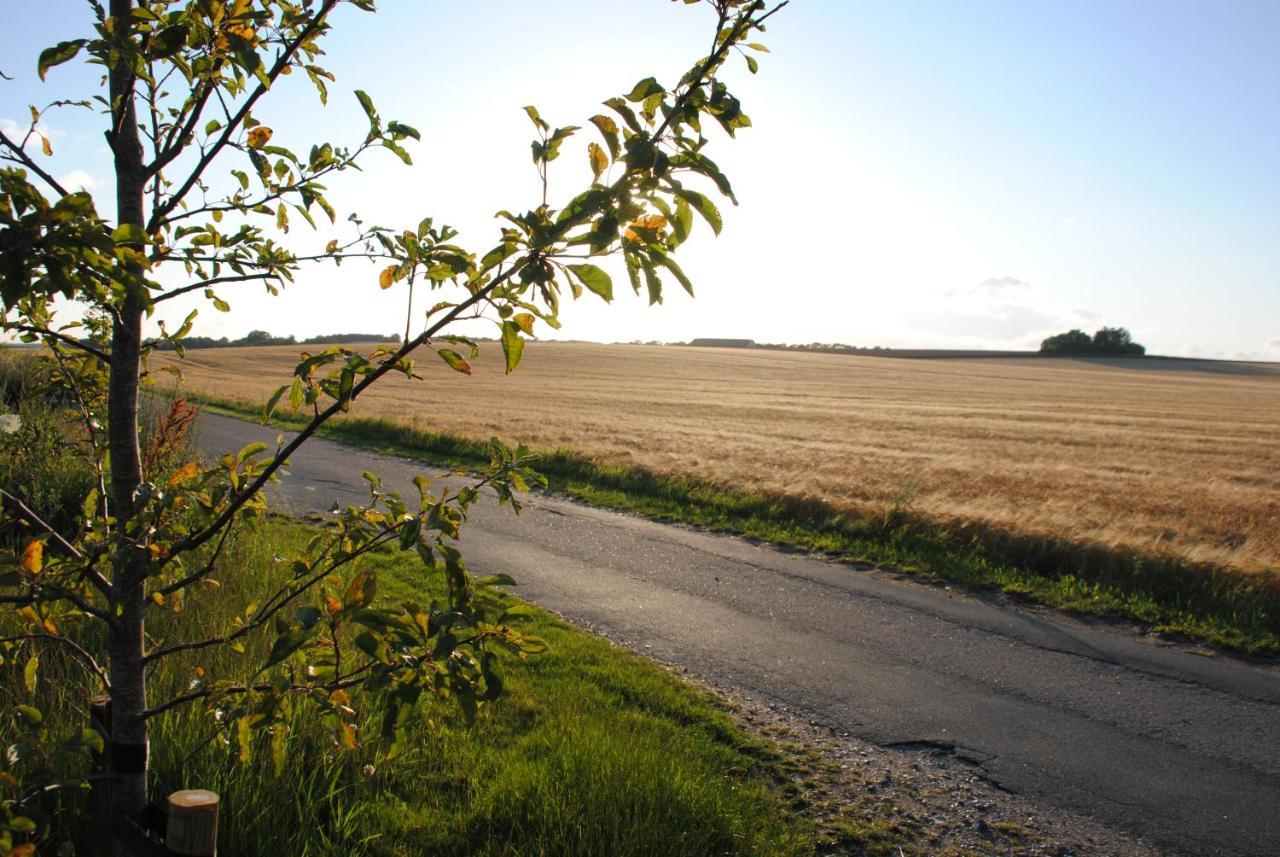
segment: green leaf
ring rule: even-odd
[[[33,695],[36,691],[39,662],[39,657],[34,655],[26,662],[23,674],[24,681],[24,685],[28,692]]]
[[[602,115],[591,116],[590,121],[597,127],[605,141],[612,158],[616,159],[620,154],[619,129],[616,122],[610,117]]]
[[[720,234],[723,224],[722,218],[718,209],[711,200],[699,192],[683,188],[678,188],[673,191],[677,197],[689,203],[703,218],[710,226],[716,235]]]
[[[440,349],[437,353],[452,369],[463,374],[472,375],[472,369],[468,362],[457,352],[450,349]]]
[[[546,132],[550,126],[542,119],[536,107],[528,105],[523,108],[535,126],[540,130]]]
[[[111,237],[115,244],[119,245],[130,244],[145,244],[147,241],[147,235],[144,229],[140,226],[136,224],[122,224],[113,230]]]
[[[691,207],[686,199],[678,197],[674,216],[669,218],[677,244],[682,243],[687,240],[691,232],[693,223],[693,215]]]
[[[652,77],[648,77],[638,82],[626,97],[630,101],[634,103],[640,102],[653,95],[665,93],[665,89]]]
[[[38,709],[32,706],[26,705],[18,705],[16,710],[19,716],[26,725],[31,726],[38,725],[44,721],[43,713]]]
[[[755,74],[758,72],[759,65],[757,60],[752,56],[744,54],[744,58],[750,73]]]
[[[356,90],[354,94],[357,98],[361,106],[369,119],[371,127],[375,129],[380,129],[381,125],[380,120],[370,96],[362,90]]]
[[[164,59],[172,56],[180,51],[184,47],[189,31],[189,27],[183,23],[164,28],[151,39],[148,45],[148,54],[150,59]]]
[[[49,68],[62,64],[74,58],[87,42],[83,38],[59,43],[42,51],[38,59],[38,75],[43,82]]]
[[[567,266],[581,281],[586,288],[601,297],[607,302],[611,302],[613,298],[612,281],[610,276],[597,266],[590,264],[579,264]]]
[[[670,256],[658,250],[651,250],[651,257],[673,274],[690,296],[694,294],[693,286],[691,282],[678,265]]]
[[[275,391],[266,404],[263,410],[261,423],[265,425],[270,419],[279,401],[289,387],[287,386],[281,386]]]
[[[644,270],[645,280],[648,292],[650,305],[658,304],[662,304],[662,286],[661,281],[652,267],[645,265]]]
[[[572,199],[556,218],[557,225],[572,220],[579,220],[589,218],[602,209],[612,198],[612,191],[606,187],[593,187]]]
[[[95,729],[86,727],[82,729],[78,736],[73,740],[78,749],[85,749],[97,754],[101,754],[105,748],[105,741],[102,735]]]
[[[506,374],[512,373],[520,362],[525,344],[520,335],[520,327],[512,321],[508,320],[502,322],[501,342],[505,358]]]
[[[260,669],[264,670],[280,662],[298,650],[306,643],[310,636],[309,632],[301,628],[291,628],[276,639],[266,661]]]
[[[641,126],[634,112],[626,103],[623,99],[614,97],[605,101],[604,104],[618,113],[632,130],[638,133],[641,131]]]
[[[420,133],[414,128],[396,121],[388,122],[387,130],[391,133],[399,136],[410,137],[416,140],[421,141]]]

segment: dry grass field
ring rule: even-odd
[[[530,343],[518,372],[504,377],[497,343],[487,343],[471,378],[456,374],[435,359],[419,361],[423,383],[389,378],[359,400],[353,411],[364,416],[380,415],[428,429],[478,438],[495,435],[542,449],[562,447],[602,460],[683,474],[751,490],[817,498],[853,511],[877,513],[897,507],[945,521],[975,521],[1026,534],[1047,535],[1166,554],[1272,575],[1280,573],[1280,366],[1163,360],[981,359],[895,359],[758,350]],[[258,405],[291,376],[299,347],[191,350],[183,368],[191,390]]]

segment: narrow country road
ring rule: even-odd
[[[711,682],[784,703],[820,722],[881,745],[940,745],[979,767],[998,786],[1147,838],[1172,854],[1280,855],[1280,671],[1143,641],[1119,629],[999,604],[947,590],[722,536],[638,519],[547,496],[531,496],[519,518],[489,499],[477,505],[460,543],[471,568],[484,573],[507,572],[519,581],[519,595],[618,639],[643,642],[651,654]],[[378,472],[391,488],[412,497],[411,476],[436,471],[431,466],[313,439],[293,461],[289,474],[272,493],[276,506],[300,515],[367,498],[361,470]],[[205,414],[198,434],[202,448],[219,454],[258,439],[274,444],[276,430]]]

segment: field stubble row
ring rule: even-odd
[[[1280,553],[1280,366],[1157,360],[985,359],[912,360],[756,350],[532,342],[518,373],[505,377],[497,344],[488,342],[466,378],[431,358],[418,361],[425,383],[390,376],[361,397],[354,411],[470,438],[498,436],[542,449],[566,448],[604,462],[639,466],[754,491],[817,500],[856,514],[881,515],[893,508],[949,524],[975,523],[1015,533],[1091,543],[1262,573],[1274,584]],[[290,346],[189,351],[182,370],[192,391],[257,405],[289,378],[300,349]]]

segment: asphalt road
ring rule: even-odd
[[[531,496],[519,518],[489,499],[477,505],[460,543],[471,568],[482,573],[508,572],[520,582],[520,595],[615,638],[646,646],[646,652],[716,684],[784,703],[814,719],[880,745],[947,747],[1004,789],[1139,835],[1176,854],[1280,855],[1280,670],[1151,643],[1112,625],[1085,623],[723,536],[647,521],[547,496]],[[410,478],[439,468],[313,439],[293,461],[289,475],[272,493],[274,504],[299,515],[365,499],[364,469],[380,474],[391,488],[416,497]],[[225,453],[256,439],[274,444],[275,430],[205,414],[198,434],[203,449]]]

